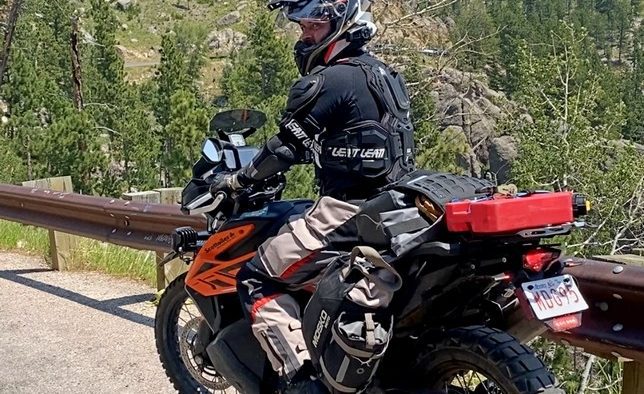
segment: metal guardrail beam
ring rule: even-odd
[[[207,226],[204,218],[183,215],[176,206],[135,202],[103,197],[88,196],[72,193],[65,193],[42,189],[0,184],[0,218],[78,235],[132,248],[162,252],[170,251],[170,233],[176,227],[191,226],[197,229],[203,229]]]
[[[0,218],[61,231],[133,248],[163,252],[170,251],[170,233],[175,227],[186,226],[203,229],[206,224],[203,218],[182,215],[177,206],[134,202],[110,198],[96,197],[9,185],[0,185]],[[627,358],[644,362],[644,267],[611,263],[585,259],[571,258],[565,271],[577,277],[580,287],[591,309],[584,313],[582,326],[570,332],[547,334],[550,338],[583,348],[588,352],[607,358]]]
[[[644,362],[644,267],[619,264],[579,258],[570,258],[565,272],[574,276],[577,280],[581,291],[588,303],[590,309],[583,314],[582,326],[567,333],[549,333],[547,337],[575,346],[584,348],[586,352],[610,359],[626,358]]]

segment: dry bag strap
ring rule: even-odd
[[[365,340],[366,340],[365,344],[368,349],[373,349],[376,343],[375,336],[375,324],[373,320],[373,313],[365,313]]]
[[[345,341],[345,339],[341,336],[336,328],[331,330],[332,336],[333,339],[344,352],[352,356],[367,360],[379,359],[384,355],[390,343],[393,332],[393,327],[394,321],[393,316],[391,316],[387,333],[387,339],[384,343],[385,346],[377,353],[370,351],[366,351],[353,347]],[[371,330],[372,342],[375,346],[375,340],[374,329]],[[345,313],[343,312],[338,319]],[[371,320],[372,324],[373,320]]]
[[[394,292],[400,289],[402,285],[402,279],[396,270],[382,258],[382,257],[374,248],[366,246],[357,246],[352,249],[350,260],[350,266],[360,270],[364,276],[374,283],[374,285]],[[394,278],[393,282],[386,281],[382,278],[372,273],[365,267],[356,262],[356,258],[361,255],[376,268],[381,268],[391,273]]]

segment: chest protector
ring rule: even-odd
[[[379,179],[388,182],[395,181],[405,174],[415,169],[413,127],[409,114],[410,100],[402,76],[391,70],[375,59],[365,56],[351,59],[343,64],[359,67],[365,74],[370,92],[378,104],[381,117],[380,121],[362,121],[342,130],[328,130],[320,136],[319,167],[332,172],[350,173],[353,177]]]

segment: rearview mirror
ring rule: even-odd
[[[231,110],[225,111],[216,114],[210,121],[210,130],[226,135],[233,134],[241,134],[245,137],[247,137],[259,128],[263,126],[266,121],[266,115],[260,111],[248,109],[235,109]]]
[[[222,148],[218,142],[218,141],[211,139],[207,139],[204,143],[202,150],[202,154],[205,159],[214,164],[219,163],[222,159]]]

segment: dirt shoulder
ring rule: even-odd
[[[0,393],[31,393],[36,392],[59,393],[168,393],[174,392],[162,369],[155,350],[153,329],[155,306],[149,302],[154,293],[153,289],[139,283],[95,273],[51,271],[42,259],[0,251]]]

